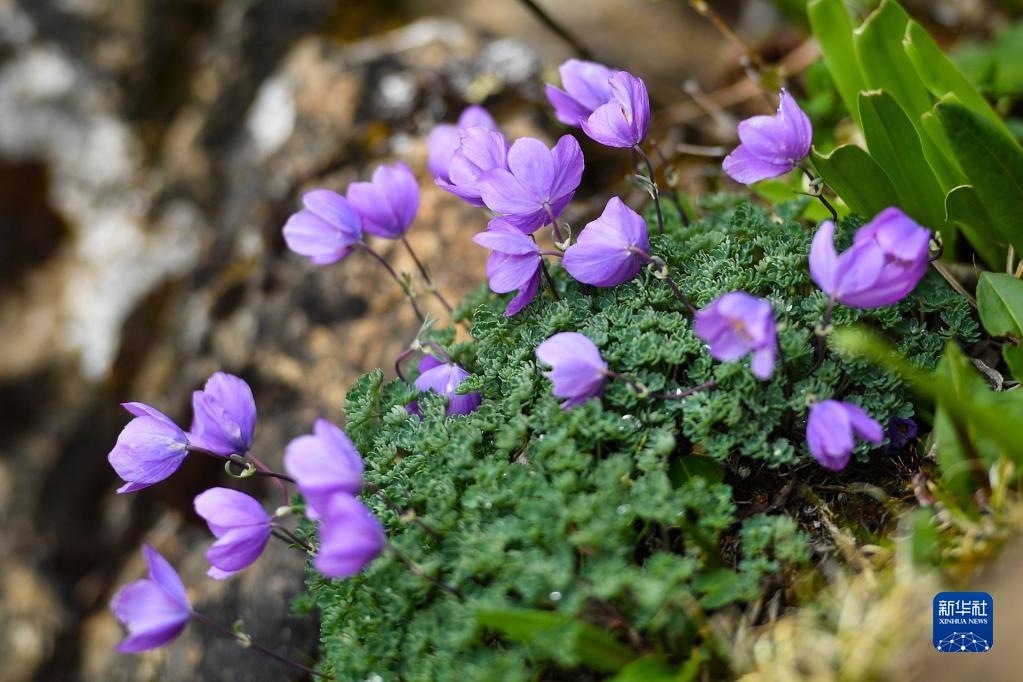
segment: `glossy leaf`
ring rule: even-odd
[[[978,254],[990,268],[997,268],[1004,264],[1007,244],[996,231],[986,210],[971,186],[963,185],[955,188],[946,195],[945,202],[946,219],[956,223]]]
[[[1023,376],[1023,321],[1023,281],[1005,273],[985,272],[981,274],[977,289],[977,299],[981,321],[986,331],[994,337],[1007,337],[1007,343],[1003,348],[1003,355],[1008,366],[1014,377],[1018,380]]]
[[[857,61],[853,43],[853,23],[842,0],[811,0],[807,5],[808,16],[813,33],[820,47],[823,58],[841,98],[847,109],[856,121],[860,122],[857,98],[860,91],[867,87]]]
[[[853,212],[865,217],[871,217],[885,208],[899,203],[899,197],[886,173],[866,151],[855,145],[843,145],[825,155],[814,149],[812,153],[815,168],[824,179],[825,183],[837,193]]]
[[[637,659],[620,670],[609,682],[684,682],[683,671],[669,662],[665,656],[657,654],[651,654]]]

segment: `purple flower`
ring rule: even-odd
[[[399,161],[390,166],[382,165],[376,169],[371,182],[357,182],[349,184],[347,198],[351,205],[361,218],[364,231],[377,236],[390,239],[397,239],[403,236],[415,218],[419,205],[419,188],[415,177],[410,168],[404,163]]]
[[[783,89],[780,94],[780,103],[776,116],[755,116],[738,123],[738,133],[741,143],[723,162],[723,170],[736,181],[748,185],[762,180],[776,177],[791,171],[808,155],[812,140],[812,127],[809,119],[791,96]]]
[[[470,374],[454,362],[444,363],[435,359],[429,362],[425,356],[419,365],[421,373],[414,383],[416,388],[422,392],[433,391],[448,398],[448,403],[446,411],[447,416],[468,414],[476,410],[482,402],[482,398],[479,393],[457,394],[456,389]]]
[[[386,538],[382,525],[365,505],[354,497],[340,492],[333,496],[320,524],[320,546],[314,561],[316,568],[324,575],[334,578],[350,577],[358,573],[379,554],[386,542]]]
[[[256,408],[252,392],[247,383],[239,377],[218,371],[209,378],[203,390],[193,392],[193,423],[188,438],[192,445],[220,455],[243,454],[251,448],[256,420]]]
[[[116,648],[123,653],[137,653],[164,645],[179,635],[191,617],[192,611],[181,579],[167,561],[149,545],[143,545],[143,554],[149,570],[149,577],[126,585],[112,599],[110,607],[116,617],[128,629],[128,635]]]
[[[838,256],[833,243],[835,224],[829,220],[821,225],[814,238],[809,256],[810,273],[815,283],[833,299],[851,307],[870,308],[893,304],[906,296],[919,282],[926,272],[929,260],[930,232],[917,224],[896,207],[884,209],[877,217],[857,231],[852,247]]]
[[[330,190],[316,189],[304,194],[302,198],[304,209],[292,215],[283,228],[283,234],[288,247],[294,252],[307,257],[316,265],[326,265],[338,262],[351,253],[362,238],[362,225],[359,216],[344,197]]]
[[[126,483],[116,491],[122,493],[132,492],[150,486],[167,478],[177,470],[187,455],[189,442],[185,432],[163,413],[143,403],[132,402],[121,405],[135,417],[122,430],[114,447],[108,455],[108,461],[117,473]]]
[[[564,252],[563,267],[578,281],[600,287],[616,286],[632,279],[639,271],[644,259],[637,254],[637,250],[645,254],[649,249],[646,223],[641,216],[630,208],[618,197],[612,197],[599,218],[587,224],[579,236],[577,242]]]
[[[577,141],[571,135],[564,135],[551,150],[534,138],[521,138],[512,145],[508,153],[508,169],[492,169],[478,178],[477,187],[486,206],[505,217],[510,223],[523,232],[529,234],[551,222],[549,215],[559,216],[573,196],[580,182],[584,164],[581,150]]]
[[[822,466],[835,471],[843,469],[847,464],[855,445],[854,436],[875,444],[881,443],[884,436],[881,425],[873,419],[859,406],[849,403],[832,400],[826,400],[815,404],[810,411],[807,426],[807,441],[812,454]]]
[[[911,418],[904,419],[900,418],[894,418],[889,421],[888,427],[885,434],[889,441],[888,448],[888,452],[896,452],[900,450],[908,443],[916,438],[918,434],[918,428],[916,422]]]
[[[285,471],[292,477],[307,503],[307,517],[316,518],[326,510],[333,495],[340,493],[355,495],[362,489],[364,465],[361,456],[345,432],[327,420],[317,419],[313,426],[313,435],[303,435],[291,441],[287,447],[284,458]]]
[[[734,362],[752,351],[753,355],[751,366],[754,376],[762,380],[769,379],[773,373],[777,351],[776,325],[773,309],[769,301],[750,295],[740,290],[722,295],[695,314],[694,330],[697,335],[709,344],[710,355],[721,362]]]
[[[599,63],[574,59],[569,59],[560,66],[559,70],[564,91],[550,84],[546,84],[546,93],[550,103],[554,106],[557,119],[570,126],[581,127],[595,110],[609,101],[612,97],[611,86],[609,82],[612,72],[609,68]]]
[[[486,271],[490,287],[493,292],[500,294],[518,290],[518,294],[510,301],[503,315],[509,317],[516,314],[533,300],[539,288],[541,277],[542,254],[539,248],[532,238],[524,234],[504,219],[497,218],[488,223],[488,231],[475,235],[474,240],[477,244],[493,250],[487,262]]]
[[[617,71],[611,75],[609,83],[611,91],[611,98],[596,109],[581,125],[584,132],[592,139],[607,146],[621,148],[631,148],[641,143],[647,134],[650,115],[649,96],[644,82],[639,78],[625,71]]]
[[[438,186],[476,206],[484,206],[478,183],[479,177],[490,170],[499,169],[507,170],[508,166],[507,158],[509,147],[505,137],[498,131],[475,126],[461,132],[460,145],[451,158],[448,179],[437,177],[435,181]]]
[[[210,530],[217,539],[207,552],[206,557],[212,566],[207,572],[208,576],[220,580],[231,576],[256,561],[264,549],[271,534],[271,519],[257,500],[239,491],[221,487],[207,489],[193,500],[196,513],[207,522]]]
[[[550,366],[551,370],[545,374],[553,383],[553,395],[560,398],[568,398],[562,404],[562,408],[566,409],[585,403],[589,398],[602,396],[608,368],[595,344],[583,334],[572,332],[563,332],[554,335],[539,345],[536,350],[536,356],[540,362]]]
[[[441,123],[435,126],[429,135],[428,144],[428,160],[427,165],[430,172],[436,179],[449,181],[449,165],[453,155],[459,149],[461,132],[472,127],[479,127],[491,130],[497,130],[497,124],[488,112],[482,107],[478,105],[470,105],[460,114],[457,125]]]

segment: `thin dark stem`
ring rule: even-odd
[[[453,361],[449,354],[438,343],[431,341],[422,341],[418,344],[425,349],[432,349],[438,355],[440,360],[447,364],[453,364]]]
[[[401,353],[395,360],[395,372],[397,377],[403,382],[407,383],[407,379],[402,371],[401,366],[402,362],[415,352],[413,348],[408,348]]]
[[[412,573],[423,578],[435,586],[455,596],[462,600],[462,596],[459,591],[440,580],[426,573],[413,561],[393,544],[388,542],[386,546],[407,566]]]
[[[828,300],[827,307],[815,332],[816,336],[815,343],[815,358],[814,363],[810,370],[811,375],[823,364],[826,344],[826,337],[828,333],[836,301],[833,297]]]
[[[387,271],[404,292],[416,315],[421,323],[424,323],[426,319],[413,298],[412,293],[408,289],[399,276],[385,259],[378,253],[365,243],[361,243],[361,248],[375,258]]]
[[[449,314],[453,315],[453,308],[437,288],[429,272],[417,256],[407,238],[403,235],[401,239],[411,257],[414,261],[419,271],[433,294],[443,306]]]
[[[227,456],[223,455],[192,445],[188,445],[186,449],[189,453],[199,454],[217,459],[225,463],[232,463],[246,468],[250,461],[255,469],[251,475],[273,478],[283,482],[294,483],[294,479],[286,475],[277,473],[271,470],[251,453],[245,455],[235,454]],[[284,503],[287,504],[287,498]]]
[[[563,236],[557,219],[553,212],[552,208],[548,202],[544,202],[544,207],[551,222],[555,238],[558,244],[563,244],[565,240]]]
[[[639,258],[644,262],[660,269],[661,274],[657,277],[664,280],[672,290],[677,299],[686,306],[690,313],[696,314],[697,309],[680,289],[671,276],[663,259],[653,256],[638,248],[630,246],[628,250]]]
[[[831,214],[833,220],[838,221],[838,215],[836,210],[823,194],[823,187],[819,184],[820,180],[804,165],[800,165],[799,167],[810,182],[811,188],[811,195],[817,198]]]
[[[663,393],[651,393],[649,397],[666,400],[677,400],[685,398],[697,392],[715,387],[716,383],[713,379],[703,383],[684,390],[676,390],[675,392]]]
[[[248,457],[257,469],[256,474],[267,477],[273,478],[275,483],[281,492],[283,499],[283,506],[287,506],[289,502],[289,497],[287,489],[284,483],[287,482],[294,484],[296,482],[290,477],[279,474],[273,471],[259,459],[248,453]]]
[[[653,144],[653,148],[661,164],[665,171],[666,177],[669,181],[669,186],[672,190],[668,195],[669,200],[672,202],[680,216],[683,225],[688,227],[690,224],[690,219],[677,195],[678,193],[672,185],[671,178],[668,174],[669,168],[673,174],[677,172],[672,168],[668,159],[657,144]]]
[[[388,496],[377,486],[370,484],[365,484],[364,488],[370,492],[379,499],[395,513],[400,518],[405,518],[408,511]],[[436,539],[440,540],[444,537],[437,531],[423,521],[412,511],[412,521],[418,525]]]
[[[658,235],[664,235],[664,228],[663,218],[660,201],[659,189],[657,183],[653,166],[649,157],[637,143],[633,148],[639,155],[645,164],[649,178],[652,196],[654,201],[658,223]],[[688,217],[683,210],[681,215],[685,224],[688,225]]]
[[[281,525],[273,523],[271,534],[283,541],[289,544],[294,544],[303,548],[307,553],[312,554],[316,552],[312,546],[298,538],[292,531]]]
[[[542,23],[563,40],[578,56],[588,60],[594,60],[592,52],[573,34],[556,21],[537,3],[533,0],[521,0],[522,4]]]
[[[275,652],[257,643],[247,636],[236,633],[203,614],[193,611],[192,618],[206,625],[220,634],[231,639],[238,641],[243,647],[254,650],[283,664],[310,675],[324,679],[333,679],[332,677]]]
[[[547,267],[546,261],[541,257],[540,261],[542,273],[547,283],[549,289],[555,301],[560,301],[560,297],[557,291],[552,277]]]

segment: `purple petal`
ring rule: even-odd
[[[732,153],[725,157],[722,165],[725,172],[738,183],[749,185],[764,180],[780,176],[792,170],[794,166],[790,164],[769,162],[754,156],[744,144],[740,144]]]
[[[892,303],[884,294],[878,299],[877,283],[884,266],[884,254],[874,242],[867,242],[853,246],[841,254],[837,261],[835,275],[837,290],[834,295],[841,302],[847,305],[858,307],[873,307]]]
[[[520,138],[513,143],[508,153],[508,166],[512,175],[518,180],[521,190],[528,200],[533,200],[534,207],[551,199],[551,191],[560,169],[556,167],[551,150],[539,140],[532,138]]]
[[[485,173],[478,178],[476,185],[484,202],[488,208],[507,217],[509,221],[514,223],[516,216],[530,215],[542,210],[543,199],[535,194],[532,188],[521,182],[509,170],[495,169]]]
[[[567,125],[578,127],[588,118],[592,111],[565,92],[551,84],[547,84],[544,90],[549,101],[554,108],[556,118],[561,122]]]
[[[565,251],[562,264],[568,273],[577,281],[599,287],[613,287],[630,280],[638,274],[641,266],[637,257],[621,247],[613,247],[598,243],[589,243],[577,242]]]
[[[751,366],[751,370],[755,377],[762,380],[767,380],[772,376],[775,366],[777,350],[774,345],[761,348],[754,352]]]
[[[157,409],[144,403],[138,402],[122,403],[122,407],[132,415],[138,417],[150,416],[180,430],[172,419]]]
[[[841,403],[831,400],[827,400],[815,404],[810,411],[807,428],[807,441],[812,454],[822,466],[836,471],[844,468],[847,464],[854,445],[847,412],[842,407]]]
[[[326,420],[318,419],[314,426],[314,435],[306,435],[295,439],[287,446],[284,458],[285,471],[294,479],[309,506],[321,512],[327,507],[330,497],[339,492],[355,495],[362,489],[364,466],[362,459],[352,442],[343,431]]]
[[[191,616],[190,609],[184,608],[153,580],[140,580],[124,586],[112,599],[110,606],[117,619],[128,628],[128,635],[116,648],[123,653],[136,653],[161,646],[173,640],[184,628]]]
[[[808,155],[812,144],[812,126],[809,118],[798,105],[795,100],[786,90],[781,89],[778,114],[784,121],[788,133],[786,137],[789,159],[802,159]]]
[[[207,490],[194,498],[194,506],[197,514],[205,520],[214,536],[219,538],[234,528],[242,527],[263,526],[269,531],[271,520],[259,502],[251,496],[236,490],[220,487],[216,487]]]
[[[612,71],[602,64],[586,60],[569,59],[558,68],[564,88],[571,97],[588,111],[592,111],[608,101],[612,95],[612,90],[610,82]]]
[[[473,241],[481,246],[509,255],[534,255],[539,256],[540,250],[537,244],[530,238],[502,219],[497,218],[491,221],[486,232],[480,233],[474,236]],[[500,227],[495,227],[496,223]]]
[[[498,126],[496,122],[489,112],[483,106],[473,104],[465,108],[460,115],[458,121],[458,128],[463,130],[475,127],[480,127],[492,130],[497,130]]]
[[[560,138],[551,151],[551,156],[554,164],[555,172],[549,192],[550,201],[555,209],[555,215],[559,215],[563,207],[562,201],[566,204],[580,184],[584,165],[583,155],[577,139],[570,135],[565,135]]]
[[[328,223],[347,233],[353,233],[356,239],[360,236],[361,228],[359,216],[344,196],[327,189],[314,189],[302,195],[302,201],[305,208]]]
[[[539,268],[537,268],[532,278],[528,281],[519,289],[518,294],[509,301],[504,313],[504,317],[510,317],[515,315],[528,305],[535,297],[539,289],[541,278],[541,273]]]
[[[420,196],[418,182],[414,174],[406,163],[399,161],[390,166],[381,166],[374,172],[373,183],[382,187],[397,220],[396,229],[403,234],[414,221],[419,208]]]
[[[486,269],[491,290],[497,293],[505,293],[519,289],[525,286],[526,282],[538,274],[541,266],[541,258],[537,255],[511,255],[494,251],[488,259]]]
[[[449,180],[449,165],[452,157],[459,147],[460,131],[455,125],[441,123],[434,126],[428,138],[428,154],[427,167],[431,174],[438,179]]]
[[[263,551],[270,537],[271,529],[268,523],[266,526],[254,526],[233,528],[221,536],[207,551],[206,556],[211,565],[223,571],[232,573],[242,570],[257,560]]]
[[[606,364],[601,356],[598,348],[589,338],[582,334],[575,332],[562,332],[554,335],[540,344],[535,351],[537,358],[543,363],[553,367],[563,362],[578,358],[583,360],[595,368],[606,368]]]
[[[256,419],[256,408],[251,389],[245,381],[236,376],[218,371],[210,377],[203,390],[193,392],[193,424],[188,438],[194,445],[222,455],[241,454],[251,449]]]
[[[168,420],[146,416],[133,418],[122,430],[114,447],[108,455],[108,461],[120,477],[127,482],[118,492],[131,492],[164,480],[174,473],[187,455],[188,441],[183,431]]]
[[[334,497],[327,512],[321,521],[320,530],[320,547],[314,562],[317,569],[326,576],[336,578],[349,577],[358,573],[380,553],[386,541],[383,527],[364,504],[355,498],[344,494],[339,494]]]
[[[880,444],[884,438],[884,432],[879,422],[871,418],[860,406],[850,403],[843,402],[841,405],[845,410],[848,415],[850,425],[855,435],[862,439],[875,444]]]
[[[351,253],[355,245],[361,238],[361,231],[346,232],[331,224],[309,210],[304,210],[291,215],[283,229],[283,234],[288,248],[299,255],[306,256],[316,265],[327,265],[338,262]]]
[[[829,220],[821,224],[814,236],[809,254],[809,268],[812,280],[825,292],[832,296],[836,293],[837,285],[835,277],[836,273],[838,256],[833,242],[835,226],[833,222]]]
[[[185,588],[178,574],[166,559],[147,543],[143,548],[143,555],[147,565],[150,579],[158,585],[185,611],[191,611]]]

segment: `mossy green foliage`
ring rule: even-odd
[[[808,400],[834,397],[858,403],[880,421],[913,415],[913,405],[898,379],[883,370],[831,354],[813,375],[815,328],[826,306],[825,296],[810,282],[806,264],[811,232],[793,219],[806,206],[803,200],[781,205],[773,215],[729,195],[704,200],[705,217],[686,230],[671,218],[665,237],[652,237],[652,251],[668,261],[672,275],[697,306],[738,288],[773,301],[783,359],[771,381],[756,381],[745,363],[713,362],[692,330],[692,317],[650,270],[625,285],[605,291],[581,285],[554,269],[562,299],[555,303],[546,292],[515,318],[503,318],[504,302],[481,289],[462,306],[475,340],[448,346],[456,360],[473,373],[464,386],[485,396],[479,411],[464,417],[445,418],[443,397],[421,397],[422,421],[403,410],[416,393],[401,381],[384,382],[380,370],[364,375],[347,395],[347,430],[366,460],[366,479],[418,515],[444,538],[439,540],[369,496],[367,502],[387,525],[390,541],[428,573],[462,592],[463,601],[431,585],[386,551],[357,578],[331,582],[311,572],[308,585],[322,613],[323,668],[341,679],[538,679],[601,677],[630,656],[611,650],[600,656],[599,635],[609,634],[636,656],[662,653],[675,666],[693,654],[705,612],[754,598],[768,577],[782,578],[810,559],[806,538],[792,519],[779,512],[739,518],[727,476],[747,463],[782,468],[810,458],[803,441]],[[964,300],[930,273],[910,298],[897,306],[868,312],[837,308],[835,323],[865,322],[892,340],[911,361],[933,368],[948,338],[974,339],[978,328]],[[640,397],[623,384],[609,384],[604,398],[564,412],[535,363],[534,348],[555,332],[582,331],[597,344],[612,369],[636,379],[654,391],[670,391],[715,379],[717,387],[676,402]],[[884,457],[884,444],[871,453],[862,446],[858,458]],[[842,224],[839,237],[849,243],[855,224]],[[452,330],[440,330],[433,339],[451,344]]]

